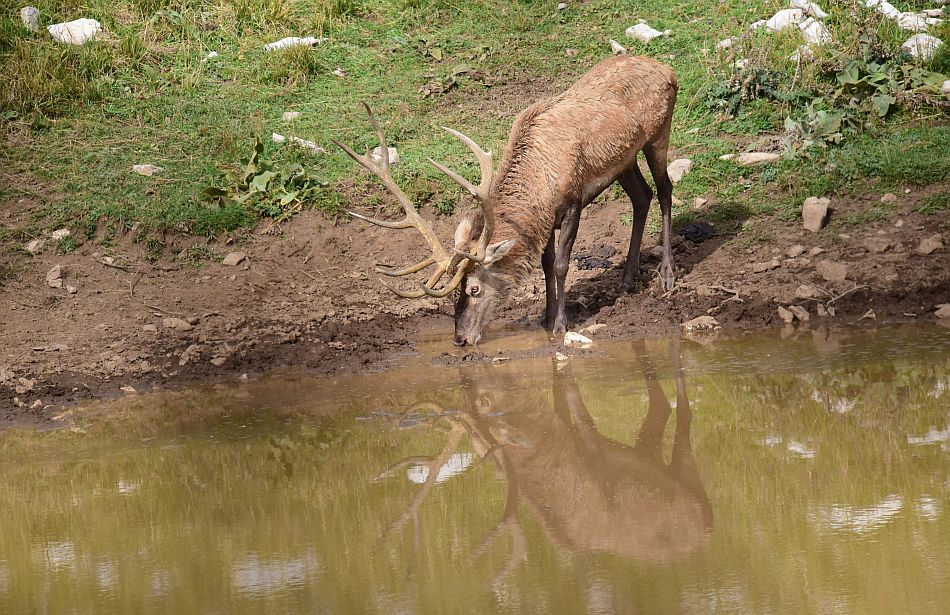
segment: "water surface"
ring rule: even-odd
[[[849,613],[942,612],[950,598],[950,330],[930,328],[900,328],[858,333],[820,331],[788,338],[752,336],[702,343],[674,340],[616,343],[561,364],[549,358],[451,368],[431,366],[426,358],[383,375],[328,379],[284,377],[132,399],[77,410],[64,418],[65,429],[48,433],[0,432],[0,613]]]

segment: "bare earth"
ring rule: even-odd
[[[119,396],[158,387],[175,387],[216,379],[225,381],[283,368],[319,373],[379,370],[412,352],[420,332],[444,331],[445,361],[491,360],[481,352],[451,347],[452,307],[448,300],[402,300],[388,293],[371,270],[376,262],[403,264],[426,252],[409,230],[402,235],[354,222],[335,225],[318,214],[306,213],[283,225],[281,234],[253,234],[237,245],[211,244],[216,260],[197,269],[172,259],[148,263],[142,246],[122,237],[111,251],[92,241],[63,256],[51,243],[37,256],[5,247],[0,254],[0,270],[14,273],[0,284],[0,424],[44,424],[78,400]],[[694,317],[711,313],[725,329],[783,325],[776,306],[799,305],[808,310],[810,321],[793,326],[809,327],[933,320],[935,305],[950,302],[950,261],[947,246],[925,256],[916,252],[921,240],[940,232],[941,217],[914,213],[916,204],[940,186],[899,195],[898,208],[889,219],[870,225],[829,229],[815,235],[803,230],[800,222],[773,221],[761,227],[768,240],[750,245],[736,239],[736,227],[716,228],[712,237],[698,243],[676,238],[677,289],[664,297],[654,277],[659,260],[648,252],[656,239],[645,240],[640,292],[618,296],[616,290],[630,234],[619,218],[631,208],[625,198],[592,205],[585,214],[573,255],[607,256],[608,269],[570,270],[569,315],[573,331],[597,322],[608,325],[593,336],[597,339],[665,335]],[[501,342],[515,330],[536,328],[544,306],[543,277],[539,268],[486,335]],[[17,227],[29,213],[31,202],[21,201],[0,206],[0,224]],[[880,198],[879,192],[861,198],[834,202],[833,219],[865,209]],[[828,282],[815,267],[823,259],[847,265],[845,282]],[[66,285],[76,286],[76,294],[46,284],[47,271],[61,264]],[[502,353],[507,356],[554,354],[561,340],[550,339],[548,346]],[[198,319],[190,330],[180,331],[164,326],[167,318]],[[804,283],[818,286],[818,299],[795,299],[796,290]],[[448,241],[458,217],[438,220],[436,229]],[[219,262],[230,251],[246,252],[247,259],[235,267]],[[780,266],[756,273],[756,266],[775,258]],[[805,253],[790,259],[787,252],[798,243]],[[819,305],[832,307],[835,315],[819,315]]]

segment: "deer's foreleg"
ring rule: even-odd
[[[569,267],[570,256],[579,226],[581,208],[579,204],[574,204],[562,219],[554,263],[554,269],[556,285],[556,313],[552,332],[556,334],[563,334],[567,331],[566,320],[566,289],[565,285],[566,277]]]
[[[557,290],[554,271],[555,255],[555,234],[553,229],[549,238],[543,253],[541,262],[545,280],[545,314],[542,320],[542,325],[545,329],[550,330],[554,327],[556,316],[556,305]]]
[[[621,281],[619,288],[619,292],[630,292],[634,288],[639,270],[639,260],[641,244],[650,204],[653,196],[652,191],[646,182],[635,161],[633,166],[622,174],[618,179],[631,201],[633,208],[633,217],[630,243]]]

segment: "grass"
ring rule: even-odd
[[[672,139],[675,154],[692,157],[697,167],[674,191],[687,204],[696,196],[715,197],[717,222],[791,211],[806,195],[850,192],[872,177],[887,185],[944,183],[950,176],[950,131],[945,116],[927,106],[897,111],[837,146],[770,167],[745,169],[717,159],[720,154],[751,148],[780,132],[784,118],[802,108],[798,93],[824,88],[816,63],[794,76],[794,65],[784,59],[800,42],[790,33],[746,35],[731,52],[715,51],[716,40],[745,33],[748,24],[787,5],[779,1],[728,0],[714,5],[679,0],[646,2],[593,0],[557,11],[553,2],[485,0],[463,3],[434,0],[53,0],[38,3],[42,25],[86,16],[103,22],[108,38],[77,47],[63,47],[42,32],[30,33],[18,23],[19,2],[0,0],[0,69],[9,79],[0,93],[0,160],[22,187],[0,185],[0,200],[16,199],[28,185],[48,196],[41,218],[50,226],[67,225],[107,240],[137,224],[144,242],[168,232],[211,237],[255,224],[261,212],[236,202],[212,203],[201,194],[250,153],[258,137],[267,143],[266,156],[279,164],[299,162],[328,183],[306,205],[337,217],[353,203],[384,203],[381,188],[330,143],[338,138],[360,151],[377,145],[358,101],[372,103],[401,159],[395,178],[421,207],[445,214],[461,202],[459,189],[425,161],[430,156],[475,177],[478,169],[466,150],[438,128],[455,126],[495,152],[501,151],[514,114],[543,94],[556,92],[610,53],[607,39],[621,40],[632,53],[645,53],[672,64],[681,86]],[[738,78],[730,63],[741,53],[769,72],[787,92],[780,98],[751,97],[732,118],[709,103],[718,87]],[[851,24],[847,3],[829,6],[829,27],[851,48],[859,27]],[[641,18],[673,35],[645,45],[624,38],[623,30]],[[330,151],[316,156],[269,143],[272,132],[314,140]],[[326,37],[319,46],[264,53],[263,44],[289,35]],[[874,22],[875,33],[887,46],[899,45],[902,34],[886,23]],[[166,169],[152,178],[131,173],[131,166],[148,162]],[[950,65],[946,49],[931,64],[935,70]],[[301,118],[289,123],[281,120],[284,111],[301,111]]]

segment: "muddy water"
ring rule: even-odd
[[[950,330],[889,329],[862,333],[811,333],[788,339],[751,336],[702,344],[689,341],[623,342],[558,366],[551,358],[449,368],[430,366],[427,359],[383,375],[322,380],[287,377],[132,399],[73,411],[57,432],[0,432],[0,613],[850,613],[943,612],[950,599]]]

